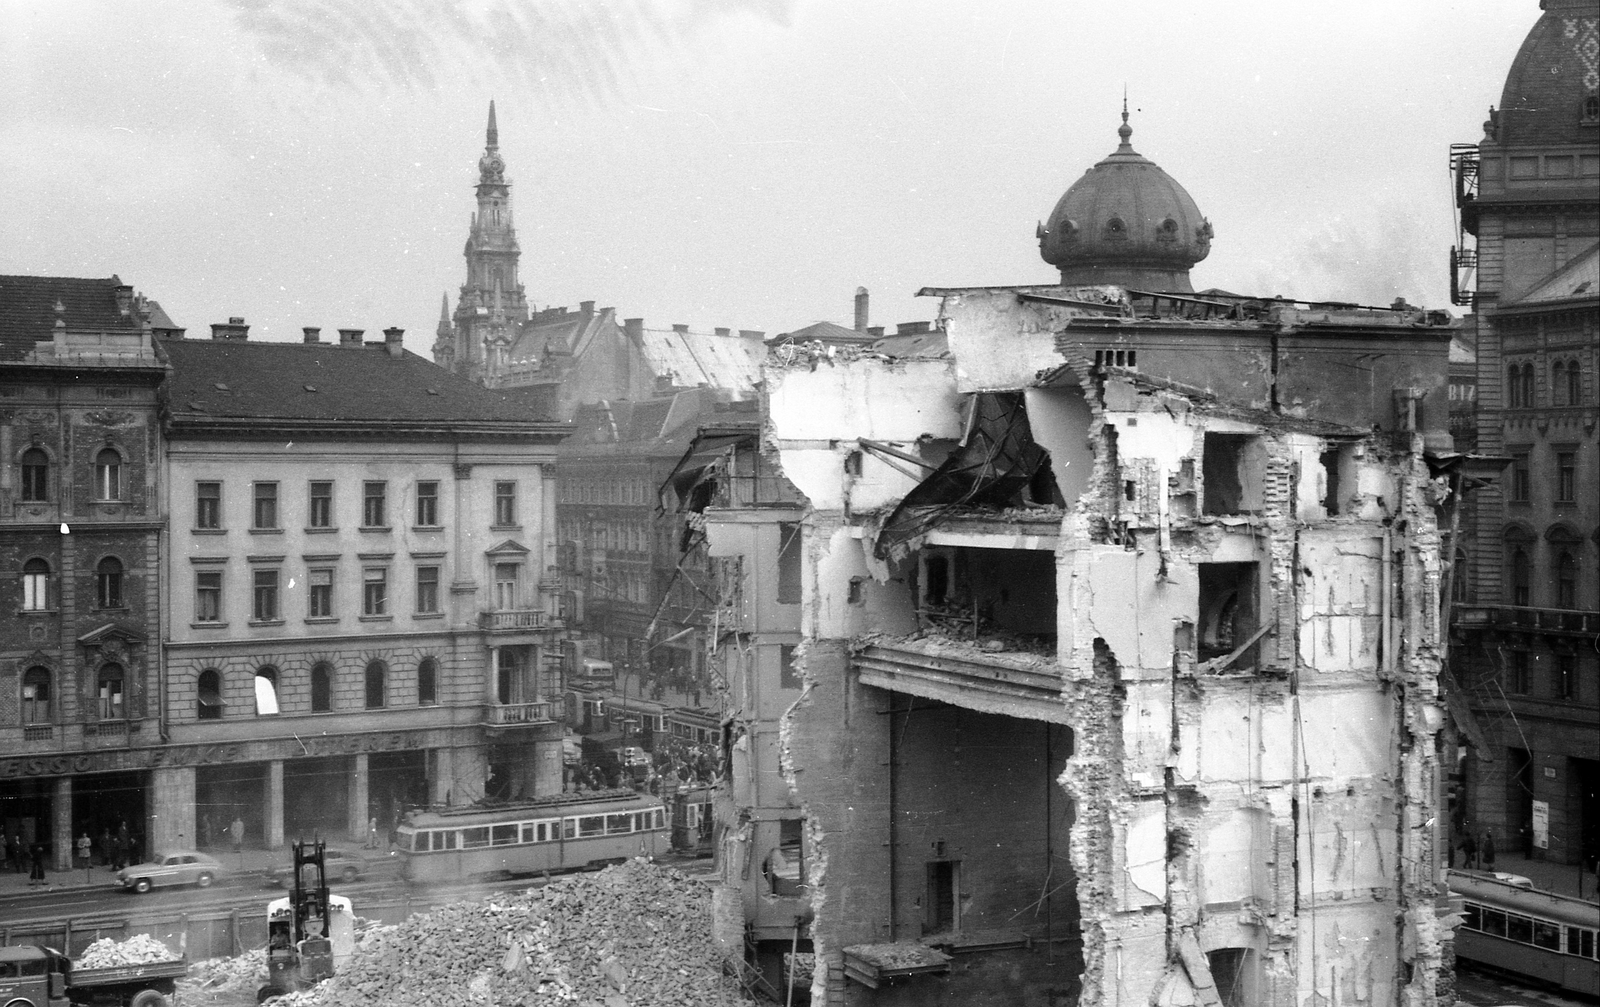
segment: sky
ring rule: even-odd
[[[407,348],[428,355],[443,293],[456,300],[489,99],[495,99],[529,298],[539,308],[591,300],[659,329],[677,323],[785,332],[822,319],[851,324],[855,288],[869,287],[873,325],[933,318],[937,301],[914,296],[921,286],[1052,283],[1056,272],[1039,258],[1033,231],[1073,180],[1114,148],[1126,86],[1135,148],[1181,182],[1216,228],[1210,256],[1191,272],[1195,287],[1304,298],[1449,307],[1447,253],[1455,238],[1447,147],[1477,141],[1518,47],[1540,14],[1536,0],[1287,3],[1282,0],[966,0],[0,0],[0,273],[123,277],[196,335],[233,315],[247,319],[253,339],[299,340],[301,326],[406,329]]]

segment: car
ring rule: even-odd
[[[651,757],[640,748],[633,746],[624,746],[619,753],[619,758],[622,764],[630,769],[647,768],[651,765]]]
[[[117,881],[126,890],[141,894],[149,891],[154,887],[185,885],[192,884],[202,888],[209,887],[215,879],[226,873],[226,868],[217,860],[205,854],[188,850],[174,850],[154,856],[150,861],[124,868],[116,873]]]
[[[328,880],[340,879],[347,883],[356,881],[370,867],[366,854],[354,849],[326,847],[324,853],[324,865],[325,875]],[[292,888],[294,871],[292,864],[279,864],[271,868],[270,875],[273,883],[282,888]],[[308,882],[314,882],[314,871],[307,871]]]

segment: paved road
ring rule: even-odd
[[[1585,1007],[1585,1002],[1537,990],[1511,982],[1494,974],[1460,969],[1457,974],[1457,991],[1459,1004],[1475,1007]]]

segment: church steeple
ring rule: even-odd
[[[485,352],[485,343],[494,333],[497,317],[502,334],[514,341],[517,328],[528,318],[529,310],[524,288],[517,277],[520,252],[515,233],[510,194],[511,183],[505,174],[505,162],[500,152],[496,109],[493,100],[489,106],[484,150],[478,161],[479,177],[475,186],[477,212],[472,216],[464,254],[468,271],[454,315],[452,369],[487,384],[493,382],[493,363]],[[436,351],[436,362],[444,363]]]

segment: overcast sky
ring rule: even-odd
[[[529,299],[541,307],[592,299],[648,324],[789,330],[822,318],[849,324],[855,287],[871,288],[873,324],[932,318],[936,303],[912,296],[920,286],[1052,282],[1055,272],[1039,259],[1033,229],[1075,177],[1113,149],[1124,83],[1131,97],[1134,147],[1181,182],[1216,227],[1211,256],[1193,271],[1195,286],[1288,296],[1448,306],[1447,250],[1454,240],[1447,145],[1476,141],[1520,43],[1540,14],[1536,0],[1069,2],[1062,0],[203,0],[0,0],[0,273],[121,277],[158,301],[195,336],[232,314],[246,317],[254,338],[298,339],[300,326],[406,328],[408,348],[428,354],[443,292],[455,302],[488,101],[496,99]]]

